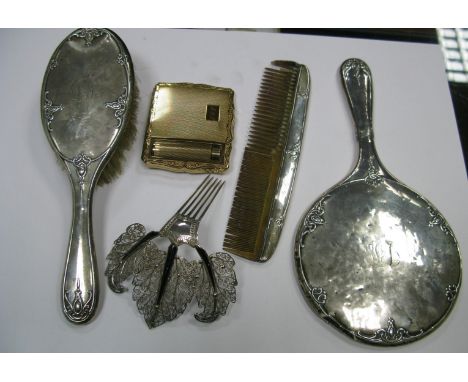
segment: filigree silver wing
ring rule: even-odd
[[[215,320],[221,315],[225,314],[230,303],[236,303],[236,293],[237,279],[234,270],[235,263],[231,256],[223,252],[218,252],[209,256],[209,259],[213,273],[215,285],[211,282],[209,272],[206,266],[202,267],[198,285],[196,289],[195,294],[199,307],[203,308],[202,312],[195,314],[196,319],[203,322],[211,322]]]
[[[176,213],[163,227],[159,232],[152,231],[148,233],[142,225],[137,223],[130,225],[124,233],[116,240],[108,258],[109,262],[106,271],[109,285],[113,291],[119,293],[125,290],[121,283],[133,275],[133,297],[139,311],[143,315],[148,326],[152,328],[175,319],[182,314],[195,295],[199,306],[204,309],[195,315],[196,319],[203,322],[211,322],[226,313],[229,304],[236,301],[235,289],[237,282],[234,270],[234,260],[226,253],[220,252],[210,255],[198,244],[198,225],[224,183],[207,177]],[[187,245],[197,250],[201,260],[193,261],[177,257],[179,245]],[[156,237],[167,238],[170,242],[167,252],[161,251],[153,241]]]
[[[139,240],[145,236],[146,230],[144,226],[138,223],[134,223],[127,227],[126,231],[123,233],[115,240],[113,248],[107,257],[108,263],[105,274],[108,278],[109,287],[116,293],[121,293],[127,289],[121,284],[131,276],[137,273],[142,266],[142,257],[137,255],[142,253],[147,246],[143,246],[132,254],[131,256],[126,256],[130,248]]]
[[[174,320],[183,313],[193,297],[195,288],[199,277],[201,266],[200,262],[194,261],[187,261],[186,259],[176,257],[167,283],[158,303],[158,298],[160,294],[161,282],[167,254],[156,247],[155,243],[149,243],[146,251],[152,253],[151,266],[146,267],[136,274],[133,280],[133,300],[136,301],[139,312],[144,315],[147,325],[151,328],[156,327],[168,321]]]

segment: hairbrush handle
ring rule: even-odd
[[[62,304],[64,313],[67,319],[72,322],[78,324],[84,323],[90,320],[95,313],[98,301],[99,291],[96,258],[92,230],[92,198],[94,186],[93,182],[83,182],[76,173],[70,171],[71,176],[73,201],[73,215],[63,282],[62,295]]]

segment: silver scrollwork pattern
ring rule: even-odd
[[[434,227],[438,226],[446,235],[450,235],[453,236],[453,234],[447,224],[447,223],[443,217],[434,209],[430,207],[428,207],[429,213],[431,218],[429,222],[429,227]]]
[[[86,301],[83,298],[83,293],[80,287],[80,279],[77,279],[76,283],[76,287],[74,291],[66,290],[64,296],[65,304],[65,308],[70,317],[78,321],[85,320],[89,315],[93,300],[93,295],[92,291],[89,291]],[[69,295],[73,296],[71,301]]]
[[[70,38],[72,37],[84,39],[85,41],[85,45],[87,46],[91,46],[95,38],[99,37],[107,33],[103,30],[102,29],[90,28],[82,28],[73,33]]]
[[[458,286],[453,284],[449,284],[445,290],[445,294],[447,298],[448,301],[450,302],[454,301],[457,295],[458,291]]]
[[[127,87],[123,87],[123,93],[114,101],[104,103],[106,107],[115,110],[114,115],[118,122],[116,126],[114,127],[117,129],[121,127],[122,123],[122,117],[125,112],[127,104],[128,96],[128,92]]]
[[[368,185],[375,186],[376,186],[382,183],[383,179],[383,177],[379,172],[375,165],[373,163],[373,158],[374,160],[373,156],[369,164],[369,170],[367,175],[365,179],[365,181]]]
[[[390,317],[387,322],[387,327],[376,330],[373,334],[368,336],[363,334],[359,331],[355,335],[366,341],[374,343],[378,343],[390,345],[394,344],[398,344],[402,342],[407,342],[415,339],[424,333],[422,329],[416,333],[410,333],[408,330],[401,327],[397,329],[394,319]]]
[[[44,111],[44,115],[47,123],[47,127],[49,131],[52,131],[52,127],[51,124],[54,119],[54,114],[64,109],[63,105],[54,105],[52,101],[48,98],[49,92],[50,91],[45,91],[44,96],[44,106],[43,104]]]
[[[312,297],[315,302],[319,305],[325,305],[327,298],[327,293],[325,289],[321,287],[313,287],[311,293],[312,291]]]
[[[275,225],[276,224],[278,227],[282,227],[284,224],[285,219],[285,215],[284,214],[280,216],[273,219],[273,218],[271,219]]]
[[[89,164],[92,162],[92,159],[84,153],[80,153],[72,159],[72,162],[75,167],[79,180],[80,185],[83,185],[85,176],[86,176],[88,169]]]
[[[51,71],[55,69],[58,65],[58,61],[55,59],[51,59],[49,66],[49,70]]]
[[[286,154],[290,156],[291,159],[295,160],[299,157],[301,149],[301,141],[299,141],[290,149],[286,151]]]
[[[172,242],[179,246],[180,245],[185,244],[189,245],[193,247],[198,245],[198,236],[197,234],[199,225],[199,221],[195,219],[179,214],[175,214],[164,226],[160,231],[160,235],[168,238]],[[174,231],[174,225],[181,221],[185,221],[183,222],[186,223],[182,232],[178,229]]]
[[[127,64],[127,59],[128,61],[127,55],[123,54],[118,54],[116,61],[118,64],[123,66]]]
[[[304,221],[304,224],[301,235],[301,247],[303,247],[305,238],[308,234],[312,233],[317,227],[325,223],[324,214],[325,212],[324,207],[324,203],[328,195],[323,197],[316,203],[308,213]]]
[[[307,88],[299,89],[298,94],[301,97],[306,99],[306,101],[309,97],[309,87],[305,87]]]

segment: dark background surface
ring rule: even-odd
[[[413,28],[397,29],[393,28],[383,29],[346,28],[340,29],[310,29],[298,28],[292,29],[286,28],[281,28],[282,33],[321,35],[343,37],[374,39],[413,42],[434,44],[438,44],[438,38],[436,29],[432,28]],[[468,84],[464,83],[457,83],[449,81],[449,85],[462,147],[464,158],[466,172],[468,176]]]

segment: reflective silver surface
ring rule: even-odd
[[[121,40],[111,30],[101,29],[79,29],[70,34],[58,47],[52,56],[44,77],[41,102],[42,122],[51,146],[65,164],[71,182],[73,195],[73,216],[63,282],[62,301],[64,314],[71,322],[78,323],[87,322],[95,313],[99,292],[97,278],[97,269],[92,231],[92,194],[101,172],[111,155],[127,121],[128,110],[133,94],[133,69],[128,51]]]
[[[295,250],[295,258],[299,281],[307,300],[319,316],[355,339],[369,344],[386,345],[397,345],[407,343],[421,338],[438,326],[450,311],[457,297],[461,281],[461,264],[458,245],[451,228],[437,209],[428,201],[395,179],[382,165],[375,150],[372,129],[372,82],[370,70],[365,63],[357,59],[350,59],[343,63],[341,70],[344,85],[356,125],[359,145],[359,157],[356,167],[346,179],[322,195],[307,212],[297,232]]]
[[[300,155],[308,105],[310,89],[310,76],[308,68],[305,65],[295,64],[299,66],[297,83],[294,98],[294,105],[290,119],[290,127],[288,131],[288,137],[281,166],[278,175],[277,187],[271,207],[269,215],[269,219],[265,230],[264,237],[269,239],[264,241],[259,261],[264,262],[271,258],[278,244],[286,216],[291,196]],[[273,61],[273,63],[279,66],[284,65],[286,68],[291,63],[282,61]]]

